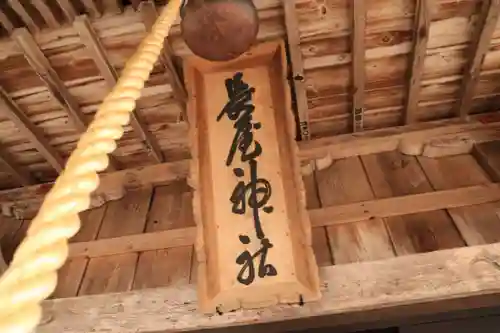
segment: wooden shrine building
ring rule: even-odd
[[[181,36],[179,20],[174,24],[122,137],[92,198],[91,208],[81,214],[82,228],[70,241],[69,259],[60,270],[57,290],[43,304],[44,316],[35,333],[156,333],[199,330],[285,332],[336,327],[336,331],[400,325],[402,333],[432,332],[412,325],[478,313],[500,315],[500,0],[254,0],[259,19],[258,42],[240,58],[225,62],[210,62],[194,56]],[[4,0],[0,4],[0,249],[7,266],[42,202],[95,113],[165,5],[165,1],[115,0]]]

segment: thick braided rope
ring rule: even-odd
[[[41,302],[54,291],[57,283],[57,270],[66,262],[68,255],[68,239],[77,233],[80,228],[79,214],[90,206],[90,194],[97,188],[99,181],[97,172],[104,170],[108,164],[108,154],[116,150],[116,142],[123,134],[125,125],[129,122],[130,114],[141,94],[142,89],[151,72],[163,46],[163,42],[177,16],[182,0],[170,0],[148,35],[142,42],[133,57],[128,61],[120,79],[99,108],[93,121],[87,130],[81,137],[75,150],[71,155],[65,168],[46,197],[25,238],[17,250],[9,268],[0,279],[0,333],[29,333],[39,324],[42,315]]]

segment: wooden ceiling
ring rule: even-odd
[[[303,140],[453,117],[498,110],[500,87],[500,27],[498,23],[500,0],[285,0],[255,0],[261,23],[259,41],[288,38],[295,99]],[[0,189],[53,181],[101,102],[120,74],[126,61],[134,52],[165,2],[160,1],[73,0],[7,0],[0,8],[0,23],[3,36],[0,45]],[[187,134],[183,115],[186,97],[182,82],[182,57],[191,54],[181,37],[177,22],[144,90],[131,123],[113,156],[111,169],[120,170],[189,158]]]

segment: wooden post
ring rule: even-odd
[[[294,138],[294,119],[287,82],[285,47],[283,43],[270,43],[260,45],[238,59],[223,63],[215,63],[192,57],[186,60],[185,75],[189,92],[188,111],[190,122],[190,141],[192,146],[191,185],[194,189],[194,214],[198,229],[197,244],[199,305],[203,312],[224,312],[236,309],[262,307],[280,303],[296,303],[316,300],[320,297],[318,271],[311,244],[311,227],[305,205],[305,198],[298,156],[298,148]]]

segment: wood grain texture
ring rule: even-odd
[[[428,177],[431,184],[437,190],[475,185],[486,184],[490,183],[488,176],[471,155],[461,155],[453,157],[447,157],[439,159],[420,158],[420,163]],[[460,207],[447,210],[454,221],[462,236],[468,245],[479,245],[500,242],[500,218],[498,215],[498,209],[500,201],[495,201],[490,203],[468,207]]]
[[[462,309],[482,306],[481,296],[498,295],[500,282],[497,267],[500,244],[469,247],[401,257],[379,261],[334,266],[320,269],[323,297],[320,302],[299,307],[287,305],[276,306],[263,309],[209,316],[201,314],[197,311],[196,286],[190,285],[80,298],[43,302],[44,314],[53,319],[35,329],[37,333],[47,333],[64,331],[68,333],[86,333],[92,330],[97,333],[139,333],[169,331],[195,330],[277,322],[287,320],[328,317],[335,321],[336,325],[360,322],[360,315],[364,316],[377,309],[383,308],[394,316],[404,306],[408,311],[419,308],[421,313],[432,314],[437,309],[427,304],[441,305],[440,311],[446,311],[450,305],[446,302],[468,298],[456,307]],[[298,321],[292,321],[296,326]]]
[[[379,218],[374,218],[370,220],[358,220],[354,223],[327,227],[327,232],[332,253],[334,264],[341,264],[390,258],[394,256],[394,250],[383,219]],[[317,179],[320,198],[323,207],[368,200],[373,198],[373,194],[358,156],[350,158],[336,161],[328,168],[317,172]]]
[[[453,223],[444,210],[420,213],[403,216],[386,218],[386,222],[397,254],[400,255],[433,251],[463,246],[464,242]],[[370,183],[377,198],[385,198],[397,195],[405,195],[429,192],[433,190],[419,164],[416,158],[412,156],[404,156],[397,152],[382,153],[364,156],[362,158]]]

